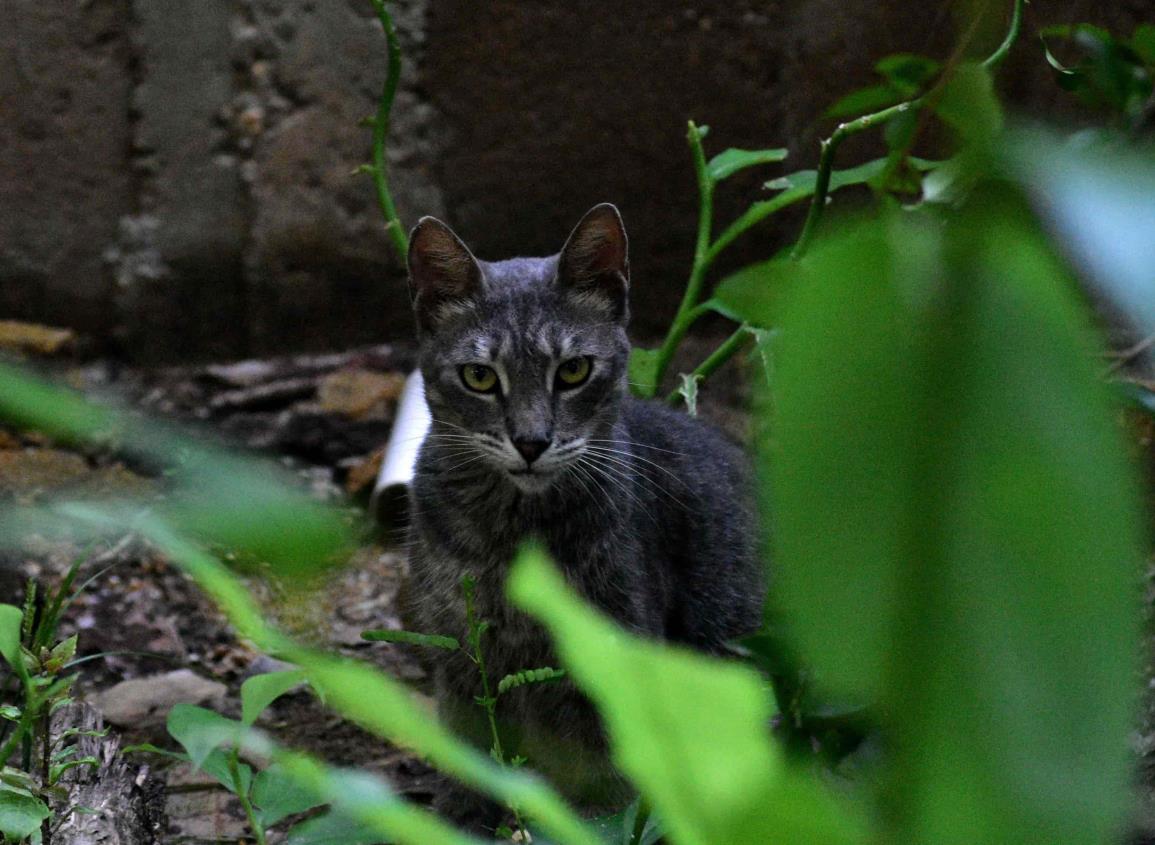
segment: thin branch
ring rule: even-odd
[[[388,54],[387,74],[373,124],[372,147],[372,163],[369,168],[375,185],[378,201],[386,221],[386,226],[393,245],[404,263],[408,253],[408,238],[400,220],[388,185],[385,154],[385,146],[390,124],[390,115],[400,76],[400,47],[393,21],[386,8],[385,0],[371,0],[386,35]]]
[[[691,273],[681,303],[662,346],[659,348],[655,379],[655,389],[661,382],[675,350],[691,324],[701,313],[693,313],[699,301],[706,271],[709,265],[710,240],[712,231],[714,183],[708,172],[702,141],[703,132],[691,120],[688,125],[687,138],[691,147],[698,184],[700,207],[696,246]]]
[[[851,135],[884,123],[910,110],[920,108],[926,103],[927,97],[922,96],[839,125],[830,137],[822,142],[816,188],[802,232],[790,255],[797,261],[805,254],[824,211],[827,200],[834,155],[841,142]],[[983,66],[989,69],[998,65],[1005,57],[1021,31],[1024,0],[1015,0],[1007,35],[997,49],[983,62]]]

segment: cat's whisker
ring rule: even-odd
[[[636,481],[647,485],[659,495],[664,495],[675,504],[683,509],[687,508],[686,504],[656,480],[647,475],[644,469],[637,467],[625,460],[611,455],[598,452],[592,449],[588,449],[586,454],[603,462],[606,467],[613,466],[616,472],[628,481]]]
[[[627,450],[616,449],[612,449],[602,446],[588,446],[590,450],[597,451],[603,454],[610,454],[624,456],[629,459],[633,459],[654,467],[667,475],[685,487],[685,482],[678,476],[667,468],[654,461],[638,455]]]
[[[598,444],[611,444],[636,448],[643,448],[665,453],[681,457],[686,457],[685,453],[641,443],[626,440],[598,438],[591,438],[586,442]]]
[[[631,488],[632,477],[621,469],[603,463],[599,463],[593,455],[587,453],[582,455],[582,460],[587,462],[591,468],[597,468],[601,471],[603,479],[610,483],[624,495],[637,505],[638,509],[657,525],[657,519],[645,502],[639,496],[637,491]]]

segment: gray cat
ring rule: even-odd
[[[422,218],[410,237],[409,269],[420,338],[420,364],[433,423],[420,453],[412,494],[410,616],[416,629],[464,638],[466,619],[461,580],[467,573],[476,580],[476,612],[491,625],[482,643],[492,682],[518,670],[558,664],[543,630],[507,603],[503,591],[509,564],[524,539],[539,539],[582,596],[629,630],[711,652],[759,626],[763,587],[744,457],[735,445],[683,413],[631,397],[627,389],[628,258],[626,234],[616,208],[603,203],[586,214],[557,256],[479,262],[447,226],[432,218]],[[499,705],[509,748],[521,752],[573,799],[589,804],[611,804],[622,796],[621,783],[608,766],[596,713],[569,683],[527,686],[502,697]],[[477,668],[457,651],[433,666],[439,705],[450,722],[489,747],[475,699],[481,692]],[[456,794],[439,806],[459,820],[486,810]]]

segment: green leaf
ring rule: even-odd
[[[1138,618],[1137,580],[1143,564],[1137,490],[1104,385],[1100,383],[1074,285],[1017,197],[1003,187],[985,186],[946,230],[915,217],[868,226],[810,252],[816,284],[800,287],[784,322],[776,363],[774,442],[766,452],[773,493],[778,597],[821,681],[876,700],[896,753],[886,802],[894,813],[889,842],[1058,842],[1079,845],[1108,842],[1126,819],[1129,731]],[[830,349],[854,351],[831,365]]]
[[[460,644],[455,638],[441,635],[425,634],[415,632],[399,630],[376,629],[363,631],[361,635],[362,639],[367,641],[409,644],[438,648],[446,650],[456,650],[460,649]]]
[[[361,771],[344,770],[326,766],[306,756],[273,749],[277,764],[332,808],[329,813],[294,826],[285,841],[305,845],[351,845],[387,842],[410,843],[425,845],[481,845],[480,841],[466,836],[435,816],[398,798],[380,778]]]
[[[241,685],[242,723],[247,726],[254,725],[261,713],[275,700],[305,682],[305,673],[300,668],[282,671],[260,674],[249,678]]]
[[[1001,132],[1003,125],[1003,114],[1001,105],[994,91],[993,81],[990,72],[979,63],[965,62],[956,68],[944,88],[936,107],[936,112],[942,120],[951,126],[965,142],[985,147]]]
[[[730,148],[713,157],[707,164],[707,171],[711,179],[715,182],[721,181],[737,172],[757,165],[780,162],[787,157],[788,151],[783,148],[756,150],[749,150]]]
[[[9,666],[19,673],[26,672],[21,650],[21,634],[23,615],[21,608],[7,604],[0,604],[0,653]]]
[[[515,603],[546,626],[571,677],[596,704],[610,736],[614,761],[646,797],[666,825],[671,840],[684,845],[763,845],[769,841],[795,844],[861,842],[859,830],[822,786],[789,770],[767,729],[774,707],[758,673],[744,667],[630,635],[580,602],[540,552],[530,549],[521,554],[510,575],[509,592]]]
[[[280,764],[274,763],[257,774],[253,782],[251,797],[256,808],[258,821],[266,829],[276,824],[289,816],[304,812],[320,805],[325,802],[315,791],[302,784],[300,779],[287,772]]]
[[[849,93],[838,100],[825,111],[824,116],[830,118],[839,118],[856,117],[895,105],[905,99],[903,94],[890,85],[874,85]]]
[[[245,729],[242,723],[229,719],[208,709],[185,703],[178,703],[171,710],[167,718],[167,731],[185,750],[194,766],[200,769],[211,752],[223,746],[234,746],[242,739]]]
[[[300,822],[289,830],[285,839],[285,845],[375,845],[380,842],[380,834],[372,828],[353,821],[337,813],[328,812],[319,816]]]
[[[941,69],[941,64],[936,60],[926,57],[909,54],[896,54],[884,58],[876,63],[875,70],[889,82],[891,86],[905,97],[913,96],[926,86],[937,76]]]
[[[1155,68],[1155,24],[1146,23],[1137,26],[1130,41],[1130,46],[1148,67]]]
[[[643,398],[653,398],[657,391],[657,374],[659,359],[659,350],[634,347],[631,351],[628,366],[628,377],[630,385],[634,394]]]
[[[42,822],[50,817],[51,811],[44,802],[34,796],[15,791],[0,785],[0,832],[7,841],[18,842],[38,832]]]
[[[712,309],[737,322],[765,328],[775,325],[780,317],[781,303],[793,286],[805,284],[809,266],[805,259],[797,262],[786,255],[747,266],[726,277],[718,283],[713,297],[707,302]]]
[[[198,768],[215,779],[229,791],[239,795],[248,795],[251,790],[254,776],[252,766],[237,760],[235,779],[232,768],[232,752],[215,747],[204,759]]]
[[[1130,318],[1139,321],[1146,333],[1155,332],[1155,240],[1152,236],[1151,220],[1155,220],[1155,164],[1149,154],[1114,143],[1085,148],[1063,143],[1048,133],[1029,132],[1014,135],[1005,151],[1011,173],[1030,195],[1054,228],[1065,248],[1087,273],[1091,281]]]

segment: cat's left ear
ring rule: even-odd
[[[615,319],[625,320],[628,315],[628,294],[629,276],[627,236],[619,213],[614,204],[604,203],[593,207],[581,220],[570,235],[559,256],[558,281],[564,292],[579,303],[603,309]]]

